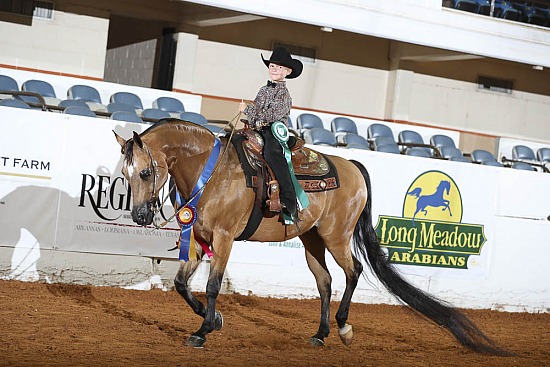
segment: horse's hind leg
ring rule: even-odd
[[[325,246],[323,240],[317,233],[316,227],[300,236],[306,251],[306,258],[309,268],[315,277],[321,300],[321,313],[319,329],[315,335],[310,338],[310,343],[314,346],[324,346],[324,338],[328,336],[330,331],[330,326],[329,322],[330,316],[330,308],[331,286],[332,279],[325,262]]]

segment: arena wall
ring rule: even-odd
[[[145,125],[37,111],[0,107],[0,125],[4,132],[0,137],[2,152],[0,184],[0,271],[3,278],[123,286],[135,288],[169,287],[177,267],[177,252],[167,252],[179,236],[175,223],[159,231],[134,226],[129,215],[129,195],[120,171],[122,155],[111,129],[128,138],[133,131],[142,131]],[[407,212],[416,201],[409,193],[420,187],[425,194],[431,194],[442,177],[453,183],[449,196],[453,212],[434,208],[428,210],[435,217],[417,215],[418,231],[448,222],[453,226],[446,247],[432,253],[415,254],[415,249],[391,255],[394,260],[409,263],[397,266],[408,279],[421,288],[461,307],[537,312],[548,312],[550,301],[548,285],[549,269],[546,265],[547,240],[550,236],[548,216],[550,178],[548,174],[342,148],[316,147],[322,151],[362,162],[371,174],[373,193],[373,219],[382,237],[389,238],[391,220],[407,224],[413,232]],[[284,242],[235,242],[224,282],[224,291],[275,297],[315,297],[317,293],[315,282],[305,263],[303,247],[297,239]],[[396,303],[367,269],[366,279],[361,279],[354,298],[355,302]],[[345,282],[342,272],[328,256],[333,279],[333,297],[337,300],[341,297]],[[206,260],[192,280],[192,289],[204,292],[209,264]],[[456,242],[465,228],[473,228],[478,232],[477,242]],[[440,236],[434,230],[423,237]],[[171,208],[167,204],[163,209],[169,214]],[[387,242],[389,252],[393,242]]]

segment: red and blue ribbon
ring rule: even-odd
[[[181,233],[179,243],[180,250],[179,255],[179,260],[189,261],[189,255],[191,243],[194,243],[193,226],[197,219],[197,213],[196,206],[202,194],[202,189],[212,174],[220,153],[221,145],[220,140],[216,138],[214,144],[212,151],[204,168],[190,196],[192,200],[186,203],[178,212],[177,219],[181,226]],[[181,195],[176,190],[176,201],[179,207],[181,207],[183,202]],[[193,247],[192,252],[196,251]],[[203,244],[199,242],[202,246]]]

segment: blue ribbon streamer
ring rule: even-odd
[[[216,138],[214,144],[212,151],[204,168],[190,196],[193,197],[198,192],[200,193],[190,201],[185,204],[186,207],[191,207],[195,208],[202,195],[202,188],[210,177],[218,159],[221,146],[220,140]],[[194,221],[190,225],[182,227],[180,238],[180,245],[179,260],[189,261],[189,251],[191,240],[191,231]],[[176,201],[180,208],[182,204],[182,199],[178,191],[176,191]]]

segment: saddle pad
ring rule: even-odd
[[[330,159],[321,153],[317,152],[306,147],[301,147],[292,153],[292,162],[297,180],[306,192],[317,192],[335,189],[340,186],[338,175],[336,168]],[[241,166],[245,174],[247,186],[253,188],[257,187],[257,180],[256,171],[249,162],[243,144],[246,138],[241,135],[233,135],[232,142],[238,154]]]

